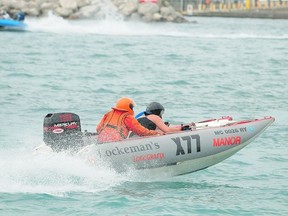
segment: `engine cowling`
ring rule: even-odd
[[[77,114],[66,112],[61,113],[50,113],[45,116],[43,124],[43,141],[55,151],[60,151],[69,149],[73,150],[74,149],[76,150],[83,146],[82,134],[81,129],[81,124],[79,116]]]

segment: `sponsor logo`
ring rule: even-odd
[[[216,147],[225,146],[234,145],[241,144],[241,137],[239,136],[231,136],[233,137],[218,138],[214,138],[213,141],[213,146]]]
[[[54,127],[60,127],[73,128],[77,128],[78,127],[77,122],[64,122],[62,123],[58,123],[54,124]]]
[[[59,134],[64,132],[64,129],[60,128],[57,128],[52,131],[52,132],[56,134]]]
[[[147,161],[154,160],[158,160],[156,159],[162,160],[162,158],[165,158],[165,154],[163,153],[156,153],[154,154],[149,154],[138,156],[134,156],[133,158],[133,162]]]
[[[150,143],[143,144],[135,146],[123,147],[118,147],[118,146],[114,148],[107,150],[106,150],[103,152],[99,150],[98,152],[100,156],[101,157],[104,153],[104,155],[109,157],[121,155],[137,153],[138,152],[152,151],[155,149],[159,149],[160,147],[161,146],[157,143],[150,142]]]
[[[54,134],[55,132],[54,133],[55,129],[57,134],[57,130],[63,128],[63,130],[68,129],[76,129],[80,127],[78,126],[77,122],[65,122],[63,123],[56,123],[52,126],[48,127],[44,127],[44,131],[47,132],[52,131]],[[64,132],[62,131],[63,132],[58,132],[60,133]]]

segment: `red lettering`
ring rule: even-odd
[[[235,144],[241,144],[241,137],[240,136],[236,136],[235,140]]]
[[[156,154],[149,154],[138,156],[134,156],[133,158],[133,162],[145,161],[150,160],[154,160],[158,159],[163,160],[161,159],[165,157],[165,154],[163,153],[158,153]]]
[[[232,137],[218,138],[214,138],[213,141],[213,146],[216,147],[224,146],[229,145],[233,145],[240,144],[241,142],[241,137],[239,136],[234,137],[234,136]]]

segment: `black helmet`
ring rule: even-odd
[[[162,117],[162,116],[164,113],[165,109],[160,103],[156,102],[153,102],[149,104],[146,109],[145,115],[153,114],[158,115],[161,119]]]

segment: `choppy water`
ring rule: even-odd
[[[47,18],[26,20],[30,27],[29,32],[0,32],[0,117],[1,121],[0,134],[0,215],[217,215],[288,215],[288,157],[287,153],[288,89],[287,69],[288,65],[288,37],[287,22],[283,20],[196,18],[197,24],[176,24],[162,23],[150,24],[107,21],[100,22],[86,21],[66,21],[53,16]],[[136,113],[142,111],[148,103],[155,100],[161,102],[166,108],[165,119],[173,123],[188,122],[229,115],[237,119],[276,116],[276,122],[251,144],[235,155],[219,164],[202,171],[178,177],[155,179],[144,179],[133,173],[119,174],[103,165],[91,167],[76,158],[63,154],[52,157],[31,155],[33,148],[41,143],[43,117],[50,112],[72,111],[80,115],[83,129],[94,131],[96,125],[104,113],[122,96],[129,96],[137,102]]]

